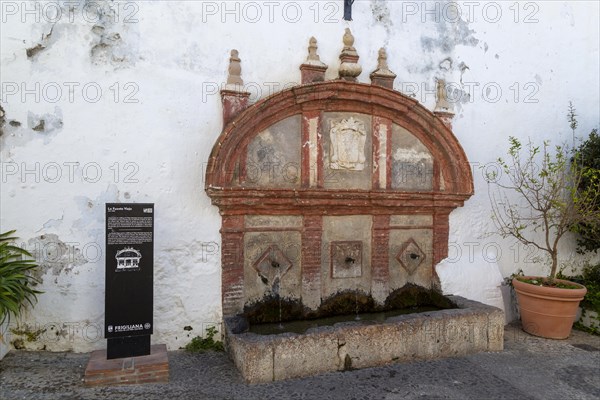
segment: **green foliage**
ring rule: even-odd
[[[581,306],[596,312],[600,315],[600,263],[595,265],[586,265],[580,275],[572,277],[564,277],[567,279],[581,284],[586,287],[587,291],[583,301],[581,302]]]
[[[578,243],[578,251],[582,253],[586,251],[594,251],[600,249],[600,198],[597,194],[600,189],[600,136],[595,128],[590,134],[587,140],[582,143],[577,149],[576,156],[573,161],[573,167],[579,170],[582,178],[578,186],[578,190],[575,194],[575,201],[587,201],[590,212],[590,218],[577,224],[572,227],[573,231],[579,234]]]
[[[578,123],[576,111],[571,101],[569,103],[567,117],[569,124],[570,127],[574,134],[578,126]]]
[[[554,279],[542,279],[538,278],[534,279],[528,279],[523,277],[517,278],[520,282],[528,283],[534,285],[540,286],[557,288],[566,289],[580,289],[580,286],[566,283],[560,282]]]
[[[587,292],[584,298],[580,304],[582,308],[582,317],[588,313],[588,310],[596,312],[600,316],[600,264],[588,265],[585,267],[580,275],[572,277],[565,277],[570,280],[582,284],[587,288]],[[597,320],[591,322],[591,326],[585,326],[580,322],[576,322],[574,326],[576,328],[596,335],[600,335],[600,317],[597,316]]]
[[[204,352],[209,350],[216,351],[224,351],[224,347],[222,341],[214,341],[214,336],[218,333],[216,327],[210,327],[206,329],[206,337],[204,338],[197,336],[189,343],[185,346],[185,350],[192,352]]]
[[[38,267],[34,260],[30,259],[31,255],[25,250],[10,244],[16,237],[11,236],[15,231],[13,230],[0,234],[0,324],[6,321],[10,321],[11,316],[18,318],[27,302],[32,306],[37,299],[37,294],[43,293],[34,289],[33,286],[39,283],[37,279],[30,275],[31,270]]]
[[[574,323],[573,328],[574,328],[580,331],[586,332],[593,335],[600,336],[600,329],[598,325],[589,326],[589,327],[585,325],[578,321]]]

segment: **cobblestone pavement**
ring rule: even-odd
[[[169,384],[157,384],[88,388],[83,385],[82,378],[89,354],[35,352],[10,352],[0,363],[0,400],[23,399],[134,399],[138,400],[165,399],[241,399],[278,399],[341,399],[345,400],[372,399],[398,400],[403,399],[541,399],[545,400],[600,399],[600,337],[576,331],[568,340],[560,341],[543,339],[530,336],[521,331],[518,326],[512,325],[505,328],[505,351],[497,353],[482,353],[465,357],[407,363],[346,372],[329,373],[315,377],[251,386],[246,385],[225,353],[190,354],[184,351],[169,351],[170,379]]]

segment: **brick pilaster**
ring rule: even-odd
[[[322,216],[306,215],[304,218],[304,224],[302,234],[302,283],[303,303],[313,309],[319,307],[321,300],[321,261],[322,239],[322,227],[323,225]]]
[[[389,215],[373,215],[371,260],[372,268],[372,295],[375,300],[382,303],[389,294],[389,237],[390,219]]]
[[[234,119],[234,118],[248,107],[250,93],[241,91],[231,90],[221,90],[222,107],[223,119],[223,126],[225,126]]]
[[[448,256],[449,225],[449,212],[446,210],[440,210],[443,212],[435,212],[433,218],[434,218],[433,225],[433,267]]]
[[[222,307],[224,316],[237,314],[243,310],[244,288],[244,258],[243,240],[244,216],[223,216],[221,232],[222,238]]]

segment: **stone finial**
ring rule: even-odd
[[[386,71],[390,73],[387,61],[387,54],[386,50],[383,47],[379,49],[378,54],[378,64],[377,71]]]
[[[243,87],[244,83],[241,77],[241,61],[237,50],[233,49],[230,54],[227,82],[224,89],[221,91],[221,95],[223,110],[223,121],[225,125],[235,118],[238,114],[244,110],[248,105],[250,93],[245,91]]]
[[[357,55],[356,49],[353,47],[355,39],[349,28],[346,28],[343,36],[343,40],[344,46],[342,54],[347,53],[345,54],[350,54]]]
[[[241,60],[239,56],[238,50],[232,49],[230,55],[228,72],[227,85],[227,89],[234,90],[239,90],[243,85],[243,81],[241,77]]]
[[[378,56],[378,66],[376,70],[372,72],[370,76],[372,84],[381,86],[393,89],[393,85],[396,75],[389,69],[387,61],[387,53],[384,47],[379,49]]]
[[[344,47],[340,55],[341,63],[339,69],[339,78],[349,81],[357,81],[357,78],[362,71],[362,67],[358,63],[359,57],[354,46],[354,37],[349,28],[346,28],[343,38]]]
[[[325,72],[329,66],[320,61],[320,57],[317,53],[318,46],[317,45],[317,41],[315,37],[311,37],[309,41],[308,54],[307,60],[300,66],[301,74],[301,80],[303,84],[306,83],[321,82],[325,80]]]
[[[433,113],[442,120],[442,121],[450,130],[452,127],[452,122],[454,115],[453,109],[452,105],[448,102],[446,88],[446,84],[444,79],[437,79],[436,101],[436,105]]]
[[[307,63],[312,64],[314,64],[325,65],[320,61],[320,57],[317,53],[318,46],[317,45],[317,41],[315,37],[314,36],[310,38],[309,43],[308,52]]]

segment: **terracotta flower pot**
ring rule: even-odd
[[[519,305],[523,330],[533,335],[553,339],[564,339],[569,336],[576,316],[579,303],[584,297],[587,291],[585,287],[576,283],[564,280],[556,279],[556,281],[580,287],[576,289],[569,289],[540,286],[519,281],[515,277],[512,282],[516,292]],[[543,280],[545,278],[526,276],[522,278]]]

